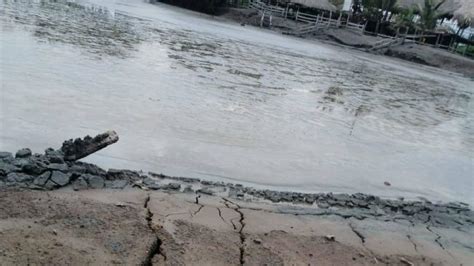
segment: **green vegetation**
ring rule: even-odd
[[[433,30],[436,26],[436,24],[437,20],[441,18],[444,14],[439,11],[440,7],[447,1],[445,0],[425,0],[424,2],[424,6],[420,5],[420,4],[417,6],[420,18],[419,24],[423,30]]]

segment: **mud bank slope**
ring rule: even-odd
[[[427,201],[390,200],[363,194],[315,194],[261,190],[230,183],[212,182],[191,178],[166,176],[161,174],[111,169],[106,171],[95,165],[76,161],[79,157],[119,140],[114,131],[92,138],[88,137],[65,142],[61,150],[47,149],[45,154],[31,154],[30,149],[21,149],[14,156],[6,151],[0,153],[0,264],[59,264],[63,263],[82,264],[199,265],[288,264],[349,265],[389,264],[394,265],[466,265],[472,262],[474,214],[465,203],[434,203]]]
[[[384,50],[378,53],[412,62],[439,68],[450,71],[460,73],[469,77],[474,77],[474,60],[442,50],[422,45],[410,44],[403,45]],[[317,34],[304,37],[308,39],[318,40],[330,43],[364,50],[371,47],[376,42],[382,40],[382,38],[362,34],[346,29],[334,29],[323,29]],[[244,26],[247,25],[260,26],[260,17],[256,11],[244,9],[237,9],[233,8],[221,16],[224,19],[237,22]],[[284,32],[299,25],[293,21],[275,17],[272,22],[273,24],[272,30],[280,32]]]

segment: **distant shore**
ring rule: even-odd
[[[389,56],[420,64],[439,68],[450,71],[459,73],[474,79],[474,60],[457,54],[451,53],[445,50],[429,47],[429,46],[408,43],[375,52],[374,53]],[[341,45],[363,51],[374,43],[383,38],[366,35],[343,28],[337,29],[329,28],[331,29],[324,29],[318,34],[305,37],[305,39],[322,41],[336,45]],[[234,21],[244,26],[248,25],[255,26],[259,26],[260,17],[256,11],[251,9],[242,9],[230,8],[220,17],[230,21]],[[278,32],[282,32],[289,27],[295,26],[295,22],[285,20],[281,18],[275,18],[273,21],[273,26],[271,30]]]

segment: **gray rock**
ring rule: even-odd
[[[143,184],[147,186],[154,185],[156,184],[156,180],[153,179],[149,177],[145,177],[147,178],[143,179]]]
[[[15,156],[17,158],[26,158],[31,156],[32,154],[31,150],[29,148],[26,148],[18,150]]]
[[[45,149],[45,155],[49,155],[54,154],[55,150],[53,148],[49,147],[50,148]]]
[[[34,179],[33,184],[37,186],[44,186],[48,180],[49,180],[51,176],[51,172],[48,171],[39,176]]]
[[[139,180],[140,176],[138,172],[129,170],[115,169],[109,169],[106,174],[106,179],[109,180],[117,180],[117,179],[121,180],[125,180],[134,181]]]
[[[168,184],[164,186],[163,185],[163,189],[174,190],[178,190],[182,187],[181,186],[179,183],[170,183]]]
[[[232,188],[229,189],[229,197],[234,198],[240,197],[244,197],[244,194],[242,190],[237,188],[238,189],[230,187]]]
[[[214,192],[208,188],[202,188],[198,190],[195,192],[202,194],[210,195],[214,195]]]
[[[48,165],[47,164],[47,168],[51,170],[55,170],[65,172],[69,170],[69,168],[67,164],[63,163],[52,163]]]
[[[162,187],[161,185],[156,183],[152,183],[152,184],[147,185],[147,189],[148,188],[152,190],[158,190],[162,188]]]
[[[113,181],[106,181],[106,186],[107,188],[116,189],[122,189],[126,187],[129,183],[127,180],[115,180]]]
[[[275,202],[280,202],[281,200],[281,198],[279,194],[278,193],[274,193],[272,194],[268,197],[266,198],[269,199],[271,201],[277,203]]]
[[[319,208],[321,208],[325,209],[329,208],[329,204],[322,202],[317,204]]]
[[[195,191],[193,190],[191,185],[189,185],[185,187],[183,191],[185,193],[192,193]]]
[[[5,176],[10,173],[13,172],[18,171],[21,169],[14,165],[0,161],[0,179],[1,177],[1,176]]]
[[[88,188],[88,184],[84,178],[83,177],[79,177],[79,178],[75,180],[73,184],[73,188],[75,191],[84,190]]]
[[[176,180],[181,181],[187,183],[193,183],[197,182],[196,183],[201,181],[200,179],[194,178],[178,177],[177,176]]]
[[[27,158],[15,158],[12,162],[13,165],[17,167],[22,168],[22,167],[31,163],[29,159]]]
[[[63,164],[64,162],[64,161],[63,157],[55,155],[51,155],[47,157],[50,162],[53,163]]]
[[[61,158],[61,162],[63,162],[64,161],[63,156],[64,158],[64,153],[60,150],[54,150],[53,148],[49,148],[45,150],[45,155],[49,158]],[[61,163],[59,162],[54,162],[57,163]]]
[[[50,180],[55,183],[59,186],[61,187],[66,185],[69,184],[72,174],[70,173],[63,173],[59,171],[53,171],[51,176]]]
[[[43,187],[48,190],[52,190],[58,188],[59,186],[55,183],[50,180],[48,180]]]
[[[307,195],[305,198],[305,202],[311,204],[313,204],[315,201],[315,199],[313,195]]]
[[[97,176],[105,177],[107,173],[106,171],[99,167],[95,165],[87,163],[81,162],[74,162],[74,164],[70,166],[70,170],[76,173],[84,173],[92,175]]]
[[[29,182],[33,180],[33,177],[29,175],[22,173],[9,173],[7,176],[7,182],[14,183],[20,183]]]
[[[30,160],[29,159],[29,163],[22,166],[22,172],[32,175],[39,175],[43,173],[46,169],[39,163],[34,162],[36,161]]]
[[[89,174],[84,174],[86,175],[82,175],[89,185],[90,188],[97,189],[104,188],[105,184],[105,181],[103,177],[91,175]]]
[[[0,159],[6,159],[13,158],[13,157],[12,153],[8,152],[0,152]]]
[[[85,167],[81,165],[77,165],[75,164],[69,167],[69,171],[76,174],[85,174],[87,170],[86,167]]]

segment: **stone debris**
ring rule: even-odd
[[[32,154],[31,150],[29,148],[26,148],[18,150],[15,156],[17,158],[26,158],[31,156]]]
[[[410,266],[414,266],[414,263],[413,263],[402,257],[400,258],[400,262],[401,262],[406,265]]]
[[[326,235],[325,238],[326,240],[331,241],[335,241],[335,236],[333,235]]]
[[[87,136],[82,139],[78,138],[74,140],[71,139],[64,142],[60,150],[64,153],[64,160],[69,161],[75,161],[79,159],[83,158],[116,142],[119,140],[118,134],[114,131],[109,131],[98,135],[93,138],[89,136]]]

